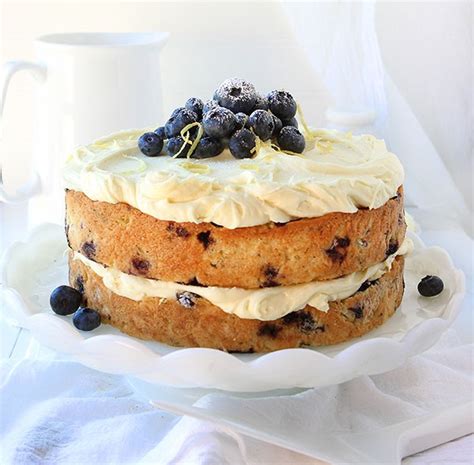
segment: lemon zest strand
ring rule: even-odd
[[[184,128],[183,129],[183,130],[187,128],[188,128],[187,132],[189,135],[189,130],[190,128],[195,126],[196,124],[198,127],[198,131],[197,135],[188,152],[187,157],[189,159],[195,150],[201,139],[204,132],[203,128],[201,123],[197,122],[191,124]]]
[[[187,132],[185,138],[184,136],[184,141],[180,149],[172,158],[175,159],[181,154],[187,144],[190,143],[189,140],[189,132]]]
[[[178,158],[181,153],[184,149],[185,145],[186,147],[186,142],[184,142],[180,149],[176,154],[171,157],[171,158],[175,159]]]
[[[253,155],[258,155],[259,152],[261,147],[261,141],[259,137],[257,135],[255,143],[256,141],[254,148],[251,149],[250,152]]]
[[[195,173],[202,174],[207,174],[210,170],[210,169],[208,165],[189,162],[184,162],[179,165],[188,171]]]
[[[201,123],[197,122],[193,122],[185,126],[180,132],[180,134],[184,141],[180,149],[172,158],[174,159],[178,157],[182,152],[187,144],[192,145],[188,151],[186,158],[189,159],[196,147],[202,137],[203,131]],[[197,126],[199,127],[197,136],[193,143],[190,139],[190,129]]]
[[[242,169],[250,170],[259,172],[259,168],[258,165],[254,164],[241,164],[238,166]]]
[[[300,121],[303,127],[305,133],[305,137],[309,140],[313,140],[314,136],[312,132],[307,124],[302,111],[301,107],[298,103],[297,106],[297,112],[298,118]]]

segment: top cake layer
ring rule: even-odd
[[[235,160],[226,149],[216,158],[200,160],[176,159],[164,156],[154,158],[146,157],[138,150],[137,140],[144,130],[130,130],[116,133],[79,148],[67,158],[64,175],[66,188],[85,193],[90,199],[112,203],[126,203],[149,215],[161,220],[198,223],[214,223],[230,229],[261,225],[271,222],[284,223],[294,219],[318,217],[333,212],[355,213],[359,208],[379,208],[395,195],[404,178],[402,165],[396,156],[388,151],[383,141],[369,135],[358,136],[326,130],[315,130],[307,140],[305,151],[299,155],[289,155],[278,150],[269,142],[261,143],[254,158],[246,160]]]

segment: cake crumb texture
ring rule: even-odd
[[[70,248],[98,262],[124,272],[152,279],[204,286],[235,287],[250,289],[332,279],[364,269],[382,261],[395,252],[404,240],[406,228],[403,206],[403,191],[401,186],[397,195],[377,209],[360,209],[355,213],[332,213],[319,217],[243,228],[229,229],[210,223],[180,223],[156,219],[124,203],[113,204],[91,200],[83,193],[71,190],[66,191],[66,232]]]
[[[395,311],[401,302],[404,289],[403,272],[404,256],[397,256],[393,263],[391,270],[375,281],[365,284],[352,296],[342,300],[331,302],[329,312],[322,312],[309,306],[273,321],[265,321],[238,318],[234,315],[226,313],[203,298],[191,293],[178,293],[175,299],[146,298],[139,302],[117,295],[104,286],[101,278],[79,260],[73,260],[71,252],[69,261],[71,285],[83,289],[85,304],[101,313],[102,322],[111,324],[129,335],[143,339],[159,341],[173,346],[214,348],[232,352],[263,352],[289,348],[337,344],[363,335],[384,323]]]

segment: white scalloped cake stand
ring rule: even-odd
[[[3,314],[12,323],[28,329],[43,345],[70,356],[86,366],[105,372],[128,375],[149,383],[179,387],[208,388],[244,392],[255,392],[283,389],[316,387],[344,382],[361,375],[386,372],[400,366],[410,357],[426,350],[433,345],[454,320],[464,293],[464,274],[455,268],[449,256],[443,249],[436,247],[426,248],[418,238],[412,235],[416,245],[415,250],[406,260],[406,290],[402,304],[393,317],[382,326],[363,337],[343,344],[315,349],[290,349],[264,354],[231,354],[213,349],[194,348],[180,349],[158,343],[142,341],[124,334],[106,324],[89,333],[78,331],[72,324],[71,318],[56,315],[49,308],[49,294],[54,287],[67,283],[66,245],[63,228],[58,225],[44,224],[32,231],[27,241],[14,243],[3,256],[0,271],[0,292]],[[420,297],[416,290],[417,282],[426,274],[438,274],[446,284],[442,295],[429,299]]]

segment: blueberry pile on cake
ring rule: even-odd
[[[241,79],[229,79],[220,85],[209,102],[194,97],[172,113],[165,124],[155,130],[127,130],[110,135],[78,149],[68,157],[65,168],[66,196],[66,231],[70,252],[70,284],[82,293],[86,305],[100,313],[100,319],[133,336],[184,347],[209,347],[238,352],[261,352],[296,347],[334,344],[361,336],[386,321],[399,307],[404,291],[404,256],[412,246],[405,236],[406,228],[403,205],[403,169],[397,157],[386,149],[384,142],[371,136],[308,128],[291,93],[277,89],[262,97],[251,83]]]

